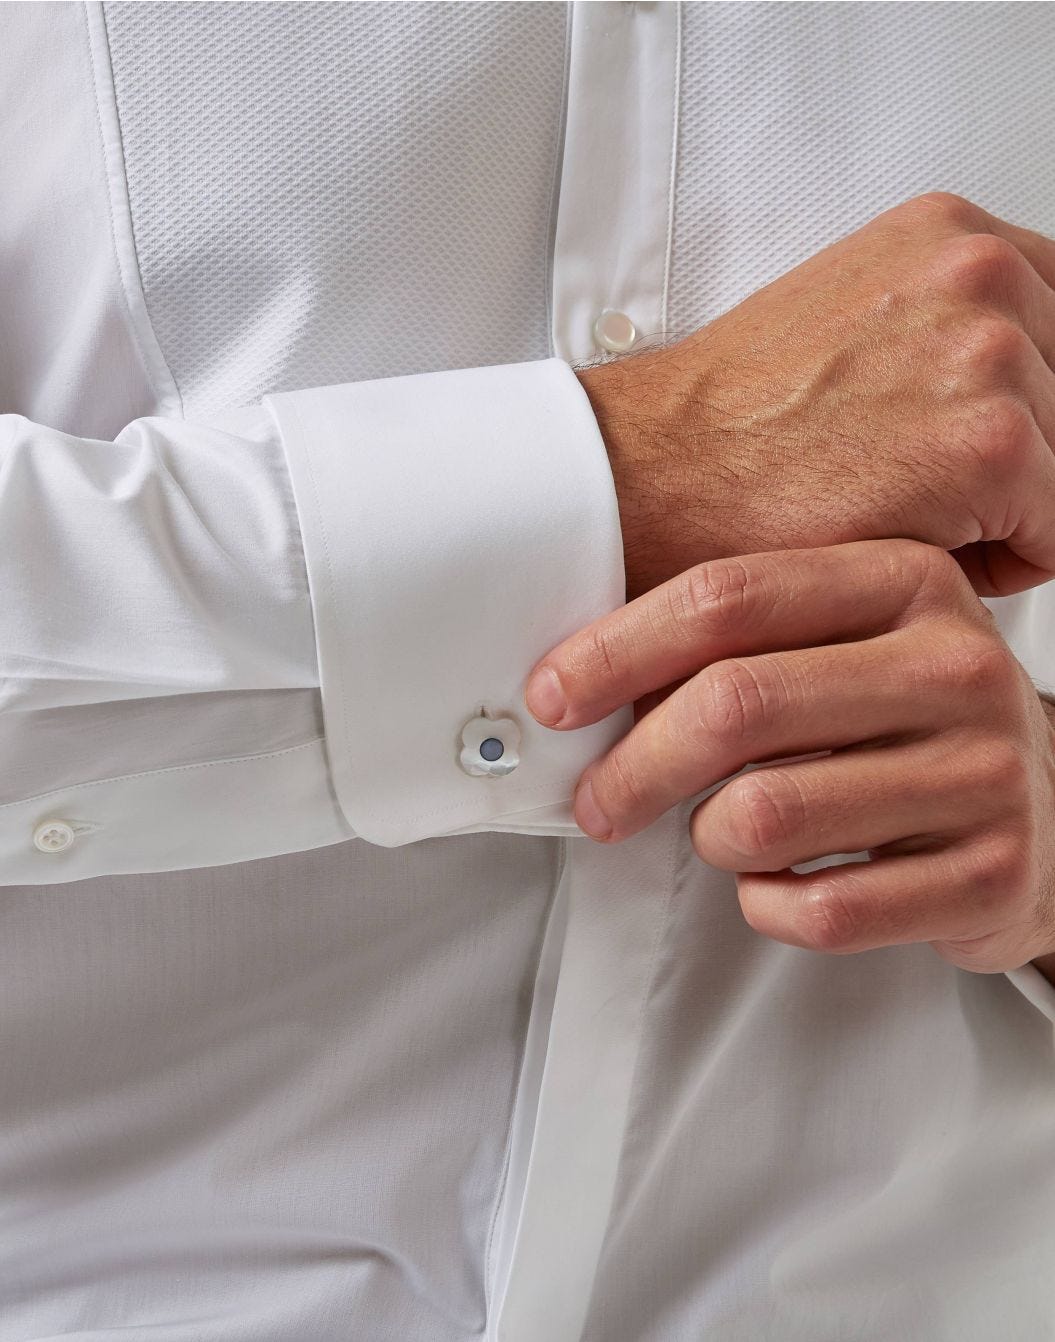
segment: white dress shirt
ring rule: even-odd
[[[952,189],[1015,221],[1054,235],[1055,9],[993,4],[156,4],[7,4],[0,13],[0,884],[0,1342],[470,1342],[1029,1342],[1055,1333],[1055,992],[1033,966],[987,977],[958,971],[921,945],[832,958],[769,942],[743,923],[731,878],[701,865],[687,840],[687,805],[613,850],[577,838],[568,802],[577,773],[628,727],[627,711],[573,735],[545,732],[522,708],[525,673],[551,644],[623,600],[622,556],[614,491],[597,425],[569,364],[693,329],[878,211],[927,188]],[[1055,680],[1055,605],[1048,587],[993,606],[1014,650],[1038,681]]]

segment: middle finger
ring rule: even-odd
[[[908,628],[863,641],[718,662],[695,675],[646,716],[600,760],[583,773],[576,793],[575,818],[584,832],[597,839],[618,840],[645,828],[672,806],[732,776],[748,764],[848,746],[895,736],[930,735],[942,724],[956,722],[965,710],[949,692],[947,665],[955,651],[951,637],[933,636],[922,656],[919,629]]]

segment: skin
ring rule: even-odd
[[[545,657],[528,682],[527,705],[544,724],[566,731],[634,701],[638,722],[629,736],[582,776],[575,815],[587,834],[616,843],[676,803],[737,775],[693,810],[692,839],[703,860],[737,873],[741,904],[751,926],[781,941],[838,953],[921,940],[963,968],[992,973],[1033,961],[1055,983],[1055,722],[977,598],[1022,591],[1055,576],[1055,241],[1006,222],[954,194],[930,193],[885,212],[683,341],[580,371],[610,458],[623,532],[629,606],[568,640]],[[862,851],[873,860],[802,876],[788,869],[811,858]],[[775,759],[818,752],[826,758],[779,764]]]
[[[755,930],[788,944],[841,955],[893,944],[927,942],[945,959],[967,970],[996,973],[1034,961],[1051,977],[1055,958],[1055,725],[957,562],[938,547],[902,539],[759,554],[700,563],[563,641],[538,664],[528,682],[527,704],[539,721],[561,732],[597,721],[625,703],[641,706],[634,729],[581,775],[574,812],[582,830],[600,842],[618,842],[647,826],[675,804],[716,787],[691,811],[691,841],[703,861],[736,874],[742,914]],[[867,854],[869,860],[797,875],[791,867],[836,853]]]
[[[998,595],[1023,590],[1055,575],[1055,241],[1002,221],[960,197],[937,193],[903,203],[811,258],[684,341],[580,371],[611,461],[623,533],[628,595],[634,597],[702,560],[780,549],[824,546],[856,540],[908,537],[955,552],[980,595]]]

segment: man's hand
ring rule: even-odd
[[[605,438],[619,499],[630,598],[702,560],[767,550],[906,536],[954,550],[980,595],[1008,594],[1055,575],[1055,241],[1003,222],[958,197],[936,193],[892,209],[755,294],[707,327],[674,346],[589,368],[579,373]]]
[[[562,730],[579,727],[668,686],[674,686],[607,755],[582,774],[576,794],[576,821],[593,837],[613,842],[640,830],[673,805],[737,774],[694,808],[691,841],[705,862],[738,874],[740,903],[751,927],[791,945],[845,953],[898,943],[929,941],[943,957],[966,969],[995,973],[1055,952],[1055,731],[1032,684],[954,560],[943,550],[910,541],[878,541],[713,561],[695,567],[567,639],[538,663],[528,683],[528,706],[540,721]],[[796,875],[792,866],[837,854],[867,853],[871,860]],[[773,762],[821,751],[824,757]]]

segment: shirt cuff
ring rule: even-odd
[[[1044,1015],[1055,1025],[1055,988],[1034,964],[1028,963],[1021,967],[1007,972],[1006,976],[1022,994]]]
[[[489,828],[537,833],[574,832],[570,801],[578,773],[631,727],[629,708],[576,733],[555,733],[536,724],[523,705],[524,680],[535,661],[558,641],[625,601],[619,510],[604,445],[586,395],[568,364],[552,361],[408,376],[276,395],[265,399],[282,436],[301,526],[314,615],[327,748],[336,799],[356,835],[388,847],[440,834]],[[481,719],[494,719],[511,773],[468,773],[464,756],[474,745]]]

